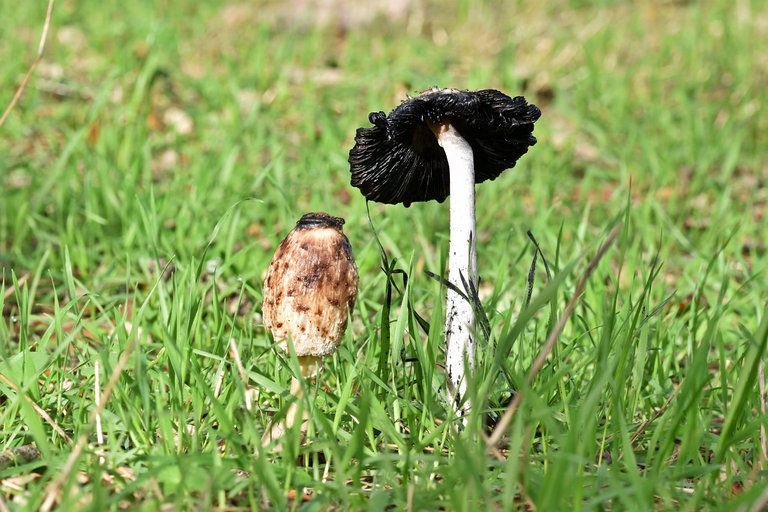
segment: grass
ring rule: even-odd
[[[757,0],[686,2],[559,0],[552,2],[403,2],[407,7],[370,16],[349,5],[309,13],[269,1],[257,6],[219,3],[58,2],[45,57],[0,135],[0,510],[37,509],[59,478],[58,504],[63,509],[251,508],[461,510],[481,508],[554,510],[755,509],[766,506],[766,411],[758,388],[768,335],[765,210],[768,151],[767,9]],[[447,205],[369,206],[383,254],[369,226],[364,199],[349,184],[347,152],[370,110],[389,110],[409,93],[434,85],[519,92],[542,108],[537,146],[501,178],[478,187],[480,294],[492,331],[479,350],[478,372],[471,384],[476,413],[460,433],[443,394],[441,285],[426,274],[445,269]],[[271,416],[286,413],[289,380],[297,365],[277,352],[260,322],[262,276],[277,244],[303,213],[314,209],[343,216],[360,270],[360,294],[345,341],[306,395],[312,414],[308,443],[292,430],[278,455],[258,450]],[[35,53],[46,3],[0,1],[0,105],[6,106]],[[527,372],[565,308],[588,261],[613,226],[622,223],[622,234],[597,267],[550,357],[531,384]],[[520,406],[496,451],[485,446],[486,425],[500,418],[515,389],[522,394]],[[531,306],[525,307],[527,273],[535,251],[525,233],[531,229],[552,269],[550,280],[539,266]],[[62,471],[79,438],[87,441],[70,471]],[[93,422],[100,402],[101,442]],[[237,369],[231,339],[244,366]]]

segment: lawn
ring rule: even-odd
[[[44,56],[0,134],[0,510],[71,509],[543,510],[761,510],[768,506],[768,442],[764,364],[768,339],[768,186],[768,7],[759,0],[652,1],[571,0],[534,1],[398,1],[126,2],[86,0],[56,3]],[[393,109],[402,99],[434,85],[520,94],[543,110],[534,132],[538,141],[513,169],[477,187],[479,294],[491,333],[478,333],[478,368],[471,380],[472,414],[466,424],[455,417],[444,392],[443,287],[428,273],[445,274],[448,245],[448,201],[398,206],[368,203],[350,183],[348,156],[357,127],[369,127],[368,112]],[[286,414],[297,361],[282,354],[261,322],[262,280],[277,245],[304,212],[323,211],[343,217],[359,270],[359,295],[343,343],[301,400],[312,413],[306,440],[295,427],[280,442],[281,451],[262,449],[261,438],[273,418]],[[37,50],[48,2],[0,0],[0,111],[10,102]],[[566,325],[534,379],[528,373],[562,317]],[[613,229],[619,234],[599,261],[594,257]],[[529,270],[537,258],[532,300],[526,305]],[[508,425],[496,428],[511,403],[518,406]]]

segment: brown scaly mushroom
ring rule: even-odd
[[[294,228],[281,242],[266,273],[263,290],[263,320],[282,350],[288,352],[292,348],[299,361],[302,378],[310,378],[319,371],[322,358],[335,352],[342,339],[347,326],[348,312],[352,311],[357,296],[358,273],[349,241],[342,231],[344,219],[320,212],[304,214]],[[296,399],[287,412],[284,428],[289,428],[295,423],[302,389],[300,379],[293,377],[290,390]],[[274,425],[264,438],[265,444],[280,436],[285,429],[279,425]]]

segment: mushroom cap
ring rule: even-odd
[[[347,326],[348,310],[352,309],[356,300],[358,279],[357,269],[348,239],[342,232],[344,219],[323,213],[310,213],[303,216],[280,244],[266,273],[263,290],[263,321],[283,350],[289,350],[286,338],[290,337],[297,356],[323,356],[333,353],[340,343]]]
[[[449,168],[446,156],[427,123],[440,124],[448,120],[471,146],[473,151],[476,183],[495,179],[506,169],[511,168],[536,140],[532,134],[534,122],[540,117],[540,110],[520,96],[512,98],[496,90],[490,89],[471,91],[433,88],[404,101],[387,115],[383,112],[371,112],[368,119],[374,126],[370,128],[358,128],[354,145],[349,154],[351,182],[369,200],[390,204],[403,203],[407,208],[412,202],[435,200],[442,203],[449,194]]]
[[[302,215],[296,225],[296,228],[301,229],[307,229],[323,227],[336,229],[340,231],[345,223],[344,219],[340,217],[335,217],[323,212],[313,212]]]

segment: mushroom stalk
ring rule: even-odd
[[[298,356],[300,372],[300,376],[291,378],[290,393],[294,398],[294,402],[289,407],[286,413],[284,423],[277,422],[272,424],[265,433],[262,439],[262,445],[266,446],[276,440],[284,436],[286,431],[292,427],[297,421],[300,409],[300,404],[303,393],[302,380],[307,380],[317,375],[321,367],[321,358],[312,356]],[[307,433],[309,415],[308,411],[304,408],[300,430],[302,436]]]
[[[471,298],[470,290],[465,288],[464,283],[477,289],[478,282],[476,262],[476,245],[475,184],[473,151],[470,145],[449,122],[443,124],[430,126],[436,135],[438,144],[443,148],[449,165],[450,203],[450,233],[448,281]],[[475,323],[475,316],[472,303],[450,288],[447,290],[446,305],[445,333],[446,343],[446,362],[448,377],[448,390],[458,403],[465,397],[467,385],[467,376],[473,371],[475,342],[473,335]],[[470,403],[466,401],[461,413],[468,412]]]
[[[300,379],[308,379],[316,375],[320,367],[320,358],[311,356],[299,356],[298,358],[300,369],[300,377],[292,377],[290,389],[290,393],[295,397],[295,401],[291,405],[287,411],[285,420],[286,428],[292,427],[296,422],[299,410],[299,403],[303,395],[301,381]],[[301,427],[302,434],[306,431],[306,423],[304,422]],[[309,416],[305,409],[303,416],[303,420],[307,420]]]

